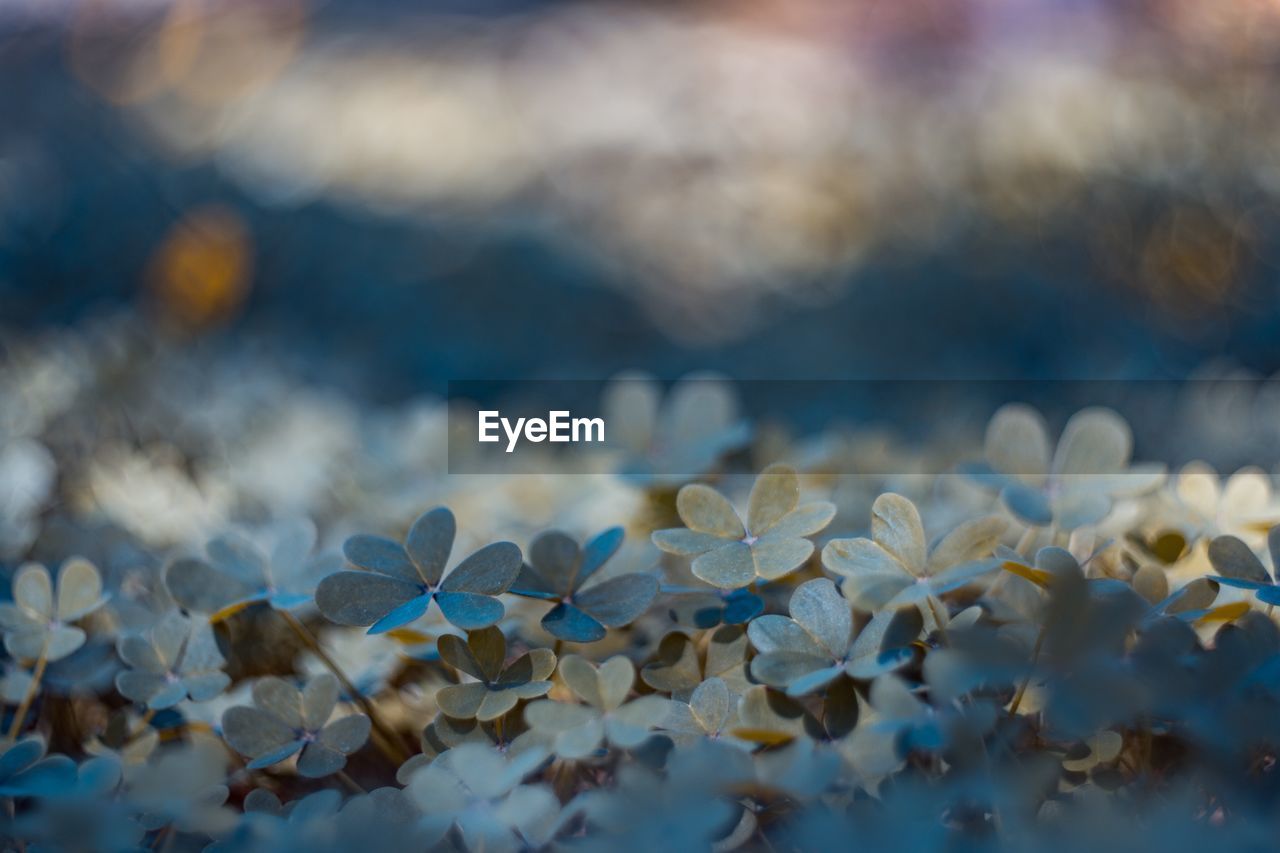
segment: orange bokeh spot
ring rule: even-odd
[[[224,323],[236,314],[246,299],[251,285],[252,249],[248,230],[240,218],[230,209],[218,205],[195,210],[174,224],[151,261],[150,288],[164,319],[189,328],[200,329]]]

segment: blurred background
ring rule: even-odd
[[[756,2],[521,2],[517,0],[0,0],[0,322],[7,340],[123,314],[175,349],[215,346],[289,362],[312,379],[382,403],[442,389],[449,378],[602,378],[635,366],[669,378],[698,367],[745,378],[874,377],[1183,377],[1210,366],[1269,374],[1280,367],[1275,279],[1280,258],[1280,3],[1269,0],[760,0]]]

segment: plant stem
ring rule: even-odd
[[[336,774],[339,779],[354,793],[359,794],[368,794],[366,790],[343,770],[339,770]]]
[[[158,831],[149,844],[148,849],[159,851],[168,849],[173,837],[174,833],[172,824],[168,824]]]
[[[328,653],[323,648],[314,635],[290,611],[278,610],[280,614],[307,648],[315,654],[338,680],[351,699],[358,704],[370,720],[373,728],[381,737],[374,739],[380,750],[391,760],[398,764],[404,762],[407,758],[396,734],[382,719],[372,702],[359,691]]]
[[[1042,626],[1038,634],[1033,650],[1030,665],[1026,676],[1020,686],[1010,706],[1010,714],[1015,715],[1025,695],[1041,652],[1046,633],[1046,629]]]
[[[47,665],[48,639],[46,638],[37,661],[33,674],[32,680],[15,714],[8,732],[8,740],[15,740],[21,729],[28,711],[36,696]]]
[[[149,726],[156,713],[155,709],[148,708],[140,720],[138,726],[130,733],[126,739],[126,743],[131,743],[143,734]]]
[[[1037,528],[1030,526],[1023,533],[1015,547],[1015,551],[1024,556],[1028,556],[1027,551],[1034,542],[1037,534]]]

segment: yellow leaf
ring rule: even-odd
[[[246,600],[229,605],[213,613],[209,618],[210,624],[217,624],[244,610],[255,602],[252,600]]]
[[[431,641],[431,637],[424,633],[413,629],[401,627],[387,632],[387,636],[405,645],[419,645],[427,643]]]
[[[735,737],[744,740],[769,746],[782,745],[793,740],[794,736],[787,733],[764,729],[740,728],[729,732]]]
[[[1245,522],[1242,526],[1249,531],[1261,534],[1267,533],[1280,522],[1275,519],[1258,519]]]
[[[1214,622],[1230,622],[1251,610],[1248,602],[1241,601],[1222,605],[1212,608],[1196,620],[1197,624],[1206,624]]]
[[[1053,583],[1053,574],[1015,561],[1005,561],[1002,565],[1002,569],[1025,579],[1042,588],[1046,589]]]

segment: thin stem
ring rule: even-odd
[[[132,742],[145,733],[156,713],[155,709],[148,708],[140,720],[136,728],[130,733],[126,739],[126,743]]]
[[[367,790],[358,783],[343,770],[339,770],[336,774],[339,779],[354,793],[359,794],[368,794]]]
[[[389,759],[402,764],[407,758],[396,734],[382,719],[372,702],[359,691],[328,653],[323,648],[314,635],[290,611],[278,610],[280,614],[307,648],[315,654],[338,680],[351,699],[358,704],[370,720],[373,728],[382,737],[374,739],[379,748]]]
[[[151,841],[148,849],[159,851],[168,849],[171,843],[174,833],[172,824],[168,824],[158,831]]]
[[[1010,715],[1016,714],[1027,690],[1040,655],[1045,637],[1046,631],[1042,625],[1033,649],[1031,661],[1028,671],[1015,696],[1010,707]]]
[[[1027,552],[1034,541],[1037,534],[1037,528],[1029,526],[1022,535],[1015,547],[1016,551],[1023,556],[1027,556]]]
[[[31,682],[15,714],[8,732],[8,740],[14,740],[22,729],[22,725],[38,691],[47,664],[48,638],[46,637],[36,664]]]
[[[927,603],[938,629],[938,635],[943,645],[949,645],[949,638],[947,630],[947,625],[948,617],[945,608],[939,609],[940,602],[931,594],[927,599]]]

